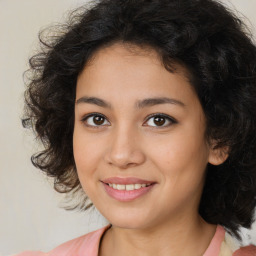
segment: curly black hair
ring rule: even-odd
[[[22,126],[32,127],[46,149],[32,156],[32,162],[49,176],[54,177],[54,186],[57,191],[73,195],[81,190],[73,155],[72,139],[73,135],[75,94],[77,77],[93,56],[100,48],[119,42],[145,47],[150,47],[158,53],[166,69],[170,72],[175,72],[175,63],[183,65],[191,75],[191,84],[197,94],[205,114],[207,124],[206,129],[207,138],[217,141],[215,148],[228,147],[229,158],[220,166],[207,165],[205,184],[198,212],[207,222],[222,225],[231,233],[239,237],[239,226],[250,228],[253,221],[253,214],[256,203],[256,49],[249,31],[241,19],[230,10],[217,1],[211,0],[100,0],[79,9],[72,13],[66,25],[58,26],[52,33],[43,31],[40,35],[41,51],[30,59],[29,80],[25,94],[25,113]],[[77,204],[75,208],[85,209],[91,206],[83,201],[83,204]]]

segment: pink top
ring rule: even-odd
[[[15,256],[97,256],[100,242],[101,238],[106,230],[111,226],[109,225],[100,229],[82,236],[69,241],[59,246],[51,251],[47,253],[39,252],[24,252]],[[249,246],[240,248],[238,244],[232,240],[230,236],[226,233],[223,227],[218,225],[214,236],[211,241],[209,246],[203,255],[204,256],[256,256],[256,246]]]

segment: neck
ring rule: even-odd
[[[111,227],[104,235],[100,248],[99,256],[115,256],[119,255],[126,256],[130,255],[151,256],[168,256],[172,255],[187,256],[199,256],[203,254],[209,245],[216,229],[216,225],[211,225],[206,222],[198,215],[193,218],[186,219],[179,216],[179,219],[174,221],[170,221],[170,223],[164,223],[155,227],[140,229],[126,229],[114,226]]]

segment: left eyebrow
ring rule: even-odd
[[[178,105],[184,107],[185,105],[184,103],[178,100],[171,98],[164,97],[161,97],[157,98],[149,98],[141,100],[136,102],[136,108],[141,109],[141,108],[150,107],[155,105],[164,104],[171,104]]]
[[[148,98],[141,100],[136,101],[135,106],[137,109],[141,109],[146,107],[150,107],[155,105],[164,104],[171,104],[178,105],[184,107],[185,105],[184,103],[178,100],[172,98],[162,97],[158,97],[156,98]],[[98,106],[111,109],[112,108],[111,104],[102,99],[95,97],[87,97],[86,96],[79,98],[76,102],[76,104],[85,103],[93,104]]]

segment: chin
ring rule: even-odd
[[[147,227],[146,223],[142,223],[135,221],[137,222],[126,220],[118,220],[116,221],[110,222],[113,226],[118,227],[124,229],[142,229],[147,228]]]
[[[152,220],[145,216],[146,215],[141,215],[133,213],[134,214],[128,214],[126,210],[126,213],[109,214],[103,215],[112,225],[120,228],[129,229],[143,229],[148,227],[152,225]]]

